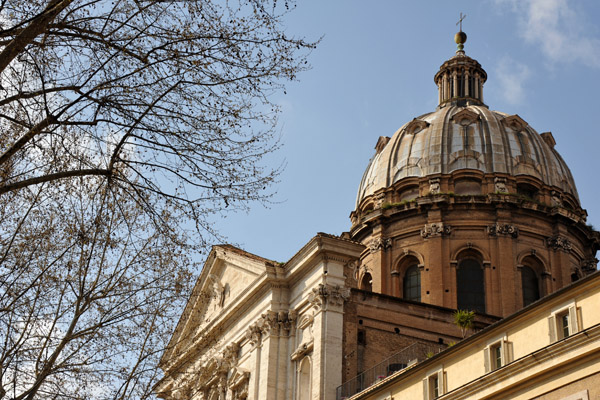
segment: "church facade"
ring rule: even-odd
[[[155,390],[164,399],[325,399],[345,399],[379,383],[385,377],[411,370],[462,339],[462,333],[452,320],[455,309],[475,310],[474,331],[481,330],[596,271],[595,253],[600,244],[600,235],[586,225],[586,211],[581,207],[571,172],[555,149],[555,140],[550,132],[539,134],[520,117],[489,110],[483,100],[483,86],[488,76],[479,63],[464,53],[465,33],[456,34],[457,54],[443,64],[434,78],[440,103],[435,111],[418,117],[402,126],[392,137],[379,137],[374,154],[361,181],[349,231],[338,237],[320,232],[283,265],[227,245],[213,247],[160,365],[165,374]]]

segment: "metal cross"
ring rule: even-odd
[[[462,33],[462,22],[467,15],[464,15],[464,17],[461,11],[460,16],[460,17],[459,21],[455,24],[458,25],[460,24],[460,30]]]

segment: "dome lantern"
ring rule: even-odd
[[[461,18],[459,21],[461,24],[460,31],[456,33],[454,39],[457,45],[456,55],[444,63],[433,79],[438,87],[438,93],[439,109],[448,105],[464,106],[473,105],[478,105],[485,106],[483,99],[483,86],[487,78],[487,74],[478,62],[465,54],[464,45],[467,39],[466,33],[462,31],[462,20],[466,17],[461,14]]]

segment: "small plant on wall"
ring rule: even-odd
[[[457,310],[454,314],[454,321],[457,326],[461,329],[462,338],[464,339],[468,330],[472,327],[474,319],[475,313],[474,311],[462,310]]]

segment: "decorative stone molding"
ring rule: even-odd
[[[501,235],[509,235],[514,238],[518,238],[519,234],[518,228],[513,225],[509,224],[503,224],[497,223],[487,227],[488,235],[494,237]]]
[[[209,290],[209,294],[211,298],[216,298],[218,306],[222,308],[224,304],[226,291],[226,287],[225,287],[217,276],[213,274],[208,274],[208,280],[210,281],[211,285]]]
[[[349,257],[346,257],[334,254],[329,253],[325,253],[321,257],[323,261],[333,261],[341,263],[346,264],[350,261]]]
[[[260,342],[262,334],[262,330],[261,329],[256,322],[247,328],[247,329],[245,333],[245,338],[254,346],[258,345]]]
[[[293,327],[297,319],[297,315],[298,315],[297,311],[292,309],[287,312],[287,318],[282,324],[282,328],[285,334],[289,334],[293,333]]]
[[[406,125],[405,131],[409,134],[415,134],[426,128],[430,125],[428,122],[421,120],[414,119]]]
[[[356,260],[352,260],[354,261],[347,262],[345,265],[345,269],[348,268],[346,269],[350,272],[350,276],[343,275],[347,278],[350,277],[352,280],[357,281],[358,277],[359,266],[359,262]]]
[[[370,251],[373,252],[379,251],[383,249],[384,251],[391,247],[392,246],[392,242],[390,238],[387,238],[381,237],[379,238],[373,238],[369,244]]]
[[[276,336],[279,332],[278,315],[279,314],[275,311],[270,310],[263,314],[259,320],[259,324],[261,328],[263,335],[275,334]]]
[[[524,131],[528,124],[522,118],[517,115],[512,115],[503,119],[503,122],[509,127],[515,131],[518,132]]]
[[[385,201],[385,193],[382,192],[375,195],[375,204],[374,208],[377,209],[381,208]]]
[[[232,364],[228,362],[221,357],[218,356],[210,358],[204,363],[200,369],[200,373],[196,376],[194,384],[205,397],[203,398],[213,398],[208,396],[218,395],[218,398],[224,398],[227,390],[227,377],[231,369],[234,368]],[[188,398],[191,396],[186,396],[183,398]]]
[[[387,145],[391,138],[386,136],[380,136],[376,144],[375,149],[377,154],[379,154],[385,147]]]
[[[350,297],[350,290],[347,288],[342,288],[338,286],[319,284],[318,288],[313,288],[309,296],[309,301],[317,310],[323,308],[328,305],[337,307],[342,306],[344,302]]]
[[[235,343],[231,343],[227,346],[225,348],[222,353],[224,362],[231,364],[233,364],[237,362],[239,350],[240,348],[239,344],[234,342]]]
[[[433,194],[439,194],[441,191],[440,183],[440,179],[439,178],[435,178],[433,179],[429,179],[429,194],[435,195]]]
[[[292,361],[296,361],[300,359],[313,350],[314,346],[314,341],[312,340],[309,342],[300,344],[296,350],[291,354],[291,359]]]
[[[426,225],[420,230],[421,236],[425,239],[431,237],[446,235],[450,235],[452,230],[451,226],[440,223],[431,223]]]
[[[560,193],[556,191],[551,191],[551,195],[552,205],[553,206],[557,207],[555,206],[562,207],[563,205],[562,197],[561,193]]]
[[[572,249],[572,245],[568,238],[558,235],[554,235],[556,236],[548,237],[546,241],[547,246],[555,251],[559,250],[563,251],[568,252]]]
[[[228,385],[232,395],[231,398],[234,400],[242,400],[248,398],[248,391],[250,375],[250,372],[246,370],[240,368],[236,368],[232,373],[230,378],[228,382]]]
[[[508,193],[508,190],[506,186],[506,178],[504,178],[496,177],[494,180],[495,188],[495,192],[498,193]]]
[[[452,116],[452,120],[456,123],[459,124],[464,127],[464,126],[468,126],[474,123],[479,119],[479,115],[476,113],[468,109],[462,109],[464,110],[458,112]]]
[[[592,257],[582,261],[581,268],[585,275],[587,275],[596,271],[597,267],[598,259],[594,257]]]
[[[260,316],[262,317],[255,323],[260,329],[263,336],[269,335],[280,336],[289,334],[297,315],[295,310],[287,311],[289,310],[284,310],[276,311],[270,310]]]

